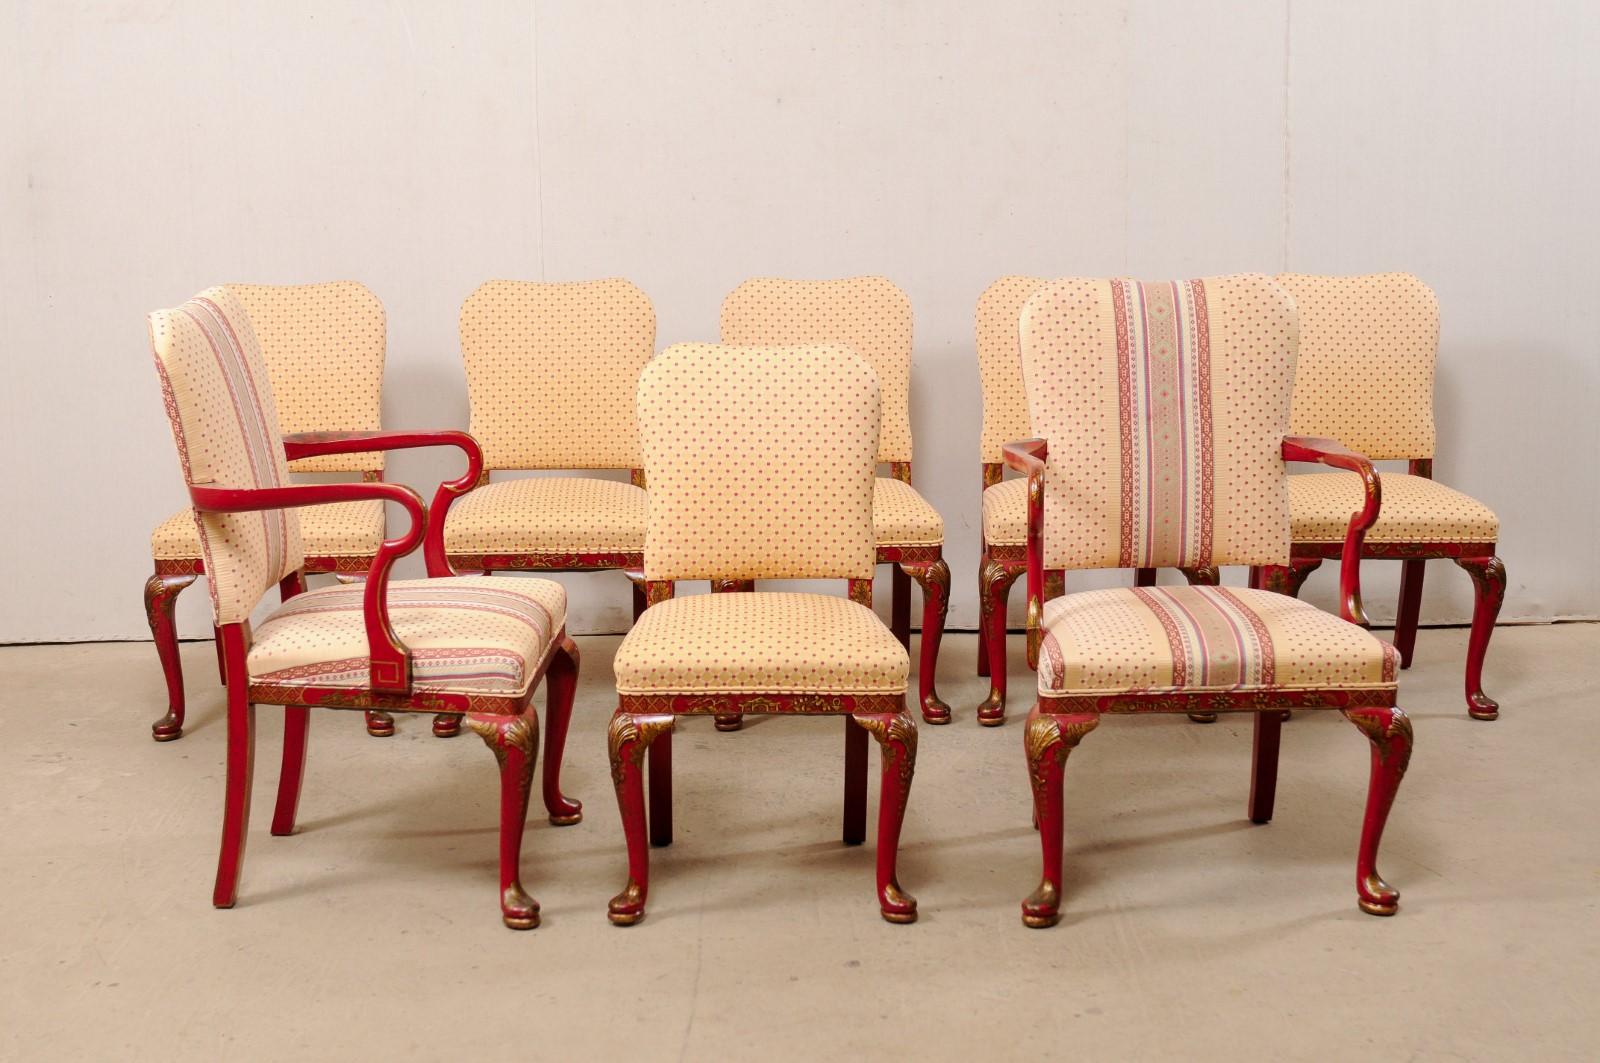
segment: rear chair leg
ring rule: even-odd
[[[545,724],[545,754],[542,769],[542,796],[551,824],[558,826],[577,824],[582,818],[582,803],[563,795],[560,788],[560,776],[579,670],[579,654],[577,646],[570,637],[565,637],[556,651],[545,677],[547,696],[547,718]]]
[[[1393,915],[1397,911],[1400,893],[1382,879],[1375,865],[1385,825],[1399,785],[1408,765],[1412,750],[1413,734],[1411,723],[1403,710],[1396,708],[1347,708],[1343,714],[1368,737],[1372,747],[1370,782],[1357,863],[1357,885],[1359,905],[1363,911],[1375,915]]]
[[[986,590],[985,577],[990,561],[987,543],[983,543],[980,556],[979,583],[980,620],[977,633],[977,676],[987,678],[990,674],[990,663],[988,651],[988,642],[987,625],[983,620],[983,605]]]
[[[1006,608],[1009,589],[1021,573],[991,560],[981,575],[980,586],[980,624],[986,629],[990,663],[991,692],[978,708],[977,714],[978,722],[985,726],[998,726],[1004,723],[1007,682],[1006,649]]]
[[[868,733],[852,716],[845,718],[846,725],[844,803],[842,842],[848,845],[861,845],[866,839]]]
[[[196,580],[196,574],[168,575],[155,574],[148,579],[143,593],[148,622],[166,681],[169,703],[167,713],[152,725],[152,737],[157,741],[169,741],[180,738],[185,717],[185,702],[181,661],[174,621],[174,606],[177,595]],[[222,645],[220,637],[217,642],[220,668]]]
[[[624,829],[628,855],[629,877],[625,889],[608,903],[608,917],[614,925],[633,925],[644,917],[648,891],[649,843],[646,821],[643,774],[646,752],[657,738],[672,731],[676,718],[670,715],[636,715],[618,710],[608,727],[608,744],[612,775]]]
[[[1504,597],[1506,578],[1504,565],[1497,556],[1483,558],[1457,558],[1456,563],[1469,573],[1474,583],[1475,601],[1467,658],[1465,687],[1469,714],[1473,719],[1492,720],[1498,718],[1499,704],[1483,693],[1482,686],[1482,667],[1489,641]]]
[[[504,926],[513,929],[533,929],[540,924],[540,906],[524,889],[520,880],[520,857],[538,745],[538,720],[530,705],[517,716],[468,714],[465,724],[483,739],[499,763],[501,784],[500,849],[500,901]]]
[[[949,706],[938,697],[936,686],[937,660],[948,608],[950,573],[947,563],[941,558],[929,564],[901,567],[921,586],[924,608],[920,637],[918,679],[921,716],[926,723],[937,725],[950,723],[951,715]]]
[[[881,750],[882,774],[878,832],[876,878],[881,914],[886,921],[900,925],[916,921],[917,900],[901,888],[896,877],[898,846],[909,792],[914,772],[917,746],[917,727],[910,713],[903,711],[895,714],[854,714],[853,721],[877,739]]]
[[[286,836],[294,833],[307,755],[310,709],[306,706],[286,706],[285,711],[283,748],[277,798],[270,832],[276,836]]]
[[[1407,668],[1411,666],[1418,625],[1426,561],[1421,558],[1402,560],[1400,596],[1394,630],[1393,643],[1400,656],[1401,668]]]
[[[1040,886],[1022,902],[1022,921],[1030,928],[1046,928],[1058,923],[1061,902],[1064,822],[1063,813],[1063,772],[1067,758],[1084,736],[1099,725],[1099,715],[1095,713],[1045,714],[1037,703],[1028,718],[1025,730],[1025,747],[1042,850],[1042,876]]]
[[[1266,824],[1272,819],[1278,770],[1279,750],[1283,716],[1280,710],[1269,710],[1255,713],[1252,759],[1252,775],[1248,809],[1248,816],[1253,823]]]
[[[248,685],[246,680],[244,636],[240,624],[229,624],[222,631],[229,674],[236,677],[227,690],[228,705],[225,803],[221,847],[213,897],[214,907],[229,908],[235,905],[247,837],[252,786],[255,737],[255,705],[248,700]]]

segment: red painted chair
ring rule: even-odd
[[[1376,460],[1407,460],[1407,473],[1383,473],[1385,507],[1364,541],[1362,558],[1400,560],[1402,567],[1400,599],[1393,638],[1404,668],[1411,664],[1419,618],[1425,564],[1429,560],[1450,560],[1467,572],[1474,584],[1475,600],[1466,666],[1465,697],[1471,718],[1495,720],[1500,706],[1482,690],[1482,665],[1505,591],[1506,569],[1497,554],[1498,518],[1482,503],[1433,479],[1436,436],[1433,414],[1433,384],[1439,332],[1438,306],[1433,292],[1413,275],[1397,274],[1340,277],[1285,274],[1276,279],[1295,297],[1301,320],[1301,354],[1295,382],[1291,431],[1336,439]],[[1338,514],[1359,497],[1360,483],[1347,472],[1292,476],[1288,483],[1294,544],[1289,590],[1297,594],[1306,577],[1326,559],[1339,556]]]
[[[629,881],[608,907],[612,922],[626,926],[644,917],[651,846],[671,843],[671,736],[678,716],[755,713],[846,717],[844,843],[858,844],[865,840],[867,735],[882,747],[882,794],[878,825],[877,884],[882,917],[897,924],[915,920],[917,902],[900,888],[895,872],[898,841],[915,763],[917,728],[905,705],[908,653],[870,608],[874,561],[873,484],[879,420],[879,388],[871,366],[843,347],[741,348],[680,343],[655,358],[641,376],[638,389],[643,455],[652,494],[644,560],[649,605],[614,657],[620,704],[608,730],[611,765],[627,842]],[[849,597],[744,590],[755,579],[848,579]],[[729,592],[673,597],[677,580],[707,580]],[[645,807],[646,760],[649,792],[648,831]]]
[[[1358,625],[1360,544],[1379,514],[1380,484],[1368,460],[1330,441],[1287,436],[1297,330],[1294,301],[1267,277],[1247,275],[1168,283],[1072,279],[1051,282],[1029,297],[1021,313],[1021,354],[1032,424],[1043,438],[1006,446],[1007,461],[1028,475],[1028,596],[1040,626],[1029,634],[1029,663],[1038,670],[1038,698],[1023,736],[1044,858],[1041,885],[1022,903],[1024,923],[1042,928],[1058,921],[1062,897],[1063,772],[1067,756],[1107,713],[1254,712],[1255,732],[1249,818],[1265,824],[1273,814],[1282,708],[1337,708],[1364,733],[1372,746],[1371,776],[1356,871],[1359,905],[1372,915],[1396,912],[1399,896],[1377,873],[1376,858],[1385,822],[1411,753],[1412,725],[1395,703],[1398,653]],[[1359,507],[1346,517],[1340,616],[1335,617],[1273,590],[1206,586],[1120,588],[1047,597],[1046,575],[1070,569],[1260,565],[1268,588],[1285,585],[1290,549],[1286,460],[1319,462],[1348,470],[1365,486]]]
[[[873,512],[878,563],[891,565],[891,628],[904,647],[910,648],[910,583],[914,579],[922,589],[924,607],[920,635],[918,679],[922,719],[929,724],[948,724],[951,712],[936,691],[937,659],[948,608],[950,573],[942,554],[943,522],[938,512],[911,486],[912,440],[909,403],[912,356],[912,308],[907,294],[883,277],[866,276],[820,281],[756,278],[744,281],[724,298],[720,315],[721,342],[734,345],[838,344],[848,347],[874,367],[882,390],[882,424],[877,462],[889,465],[891,476],[874,478]],[[732,715],[716,721],[720,730],[737,730],[739,719]]]
[[[386,347],[384,307],[370,290],[355,281],[303,285],[227,285],[251,318],[279,405],[280,422],[288,433],[323,430],[368,431],[381,428],[381,399]],[[187,506],[164,521],[152,534],[153,573],[145,585],[145,612],[168,686],[168,711],[151,729],[156,742],[180,738],[187,709],[173,612],[177,596],[205,572],[198,527],[192,509]],[[386,534],[382,503],[366,500],[313,507],[300,514],[307,575],[330,573],[342,582],[364,579]],[[304,459],[290,463],[292,473],[359,473],[365,481],[381,481],[385,458],[380,451]],[[393,721],[386,713],[368,713],[368,731],[378,737],[393,734]],[[218,664],[221,671],[222,645],[217,639]]]
[[[271,830],[276,836],[293,833],[305,764],[310,707],[461,714],[498,757],[501,777],[500,896],[504,924],[521,929],[538,925],[538,907],[519,882],[520,851],[538,742],[533,692],[548,675],[549,697],[542,795],[553,824],[580,820],[582,806],[560,794],[559,773],[577,675],[577,650],[565,634],[565,595],[554,581],[468,577],[390,580],[393,563],[423,545],[427,520],[421,498],[407,487],[385,483],[290,484],[287,461],[430,446],[458,446],[468,457],[467,474],[438,488],[435,505],[469,491],[482,470],[482,456],[474,439],[461,432],[340,432],[282,436],[267,370],[242,300],[226,288],[212,288],[177,308],[154,312],[148,320],[165,402],[194,510],[223,653],[227,692],[227,777],[222,844],[212,902],[225,909],[235,903],[249,820],[256,704],[286,705],[283,761]],[[299,507],[368,501],[396,503],[410,516],[407,532],[380,545],[365,584],[305,591]],[[260,598],[276,584],[285,602],[252,631],[249,620]],[[425,549],[430,574],[448,575],[438,528],[431,528]]]

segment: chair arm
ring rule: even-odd
[[[1038,438],[1005,444],[1003,450],[1006,464],[1028,476],[1027,545],[1026,559],[1027,587],[1027,659],[1030,668],[1037,668],[1041,629],[1044,594],[1043,546],[1044,482],[1047,454],[1047,442]]]
[[[383,542],[374,558],[363,591],[363,610],[371,667],[370,677],[372,689],[387,693],[410,694],[411,682],[411,656],[395,633],[388,613],[387,598],[390,573],[396,560],[414,551],[423,539],[427,525],[427,512],[419,494],[405,485],[378,482],[301,484],[275,488],[234,488],[191,484],[190,495],[194,509],[207,512],[245,512],[377,499],[397,503],[412,517],[406,535]]]
[[[1378,519],[1381,501],[1381,481],[1368,458],[1331,439],[1297,436],[1288,436],[1282,442],[1283,460],[1322,464],[1356,473],[1362,480],[1365,500],[1362,508],[1351,516],[1341,557],[1340,586],[1340,608],[1342,619],[1366,627],[1370,625],[1362,603],[1359,579],[1361,554],[1366,533]]]
[[[453,501],[477,485],[481,477],[484,461],[480,445],[471,434],[457,430],[310,432],[285,435],[283,440],[288,460],[321,455],[355,453],[377,450],[398,450],[455,445],[467,455],[467,471],[458,479],[441,483],[435,494],[426,531],[424,558],[429,578],[455,575],[447,560],[444,547],[444,529],[448,510]]]

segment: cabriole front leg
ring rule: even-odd
[[[917,746],[917,726],[909,713],[903,711],[895,714],[853,714],[853,721],[874,736],[880,745],[882,769],[876,864],[877,893],[883,918],[891,923],[904,924],[916,921],[917,900],[902,889],[897,879],[896,870],[899,839],[914,771]]]
[[[1006,622],[1008,590],[1024,570],[1021,565],[1009,565],[991,559],[980,576],[980,621],[986,633],[990,663],[991,692],[977,709],[978,722],[985,726],[998,726],[1004,723],[1007,685]]]
[[[482,737],[499,762],[501,784],[500,851],[500,900],[504,925],[512,929],[533,929],[540,923],[540,906],[524,889],[520,880],[520,857],[538,745],[538,721],[530,707],[517,717],[471,714],[466,717],[467,726]]]
[[[1467,658],[1465,688],[1469,714],[1473,719],[1492,720],[1498,718],[1499,704],[1484,694],[1482,687],[1482,668],[1488,645],[1504,597],[1506,578],[1504,565],[1497,556],[1470,558],[1457,558],[1456,563],[1469,573],[1474,583],[1475,601]]]
[[[1356,875],[1359,904],[1363,911],[1375,915],[1394,915],[1398,908],[1399,892],[1384,881],[1377,869],[1376,860],[1386,822],[1398,788],[1408,766],[1413,744],[1413,730],[1408,717],[1399,707],[1346,709],[1343,714],[1367,736],[1371,745],[1371,775],[1359,850]]]
[[[149,577],[145,586],[144,599],[148,622],[165,678],[169,703],[167,713],[152,725],[152,737],[157,741],[170,741],[180,737],[185,718],[185,702],[181,661],[174,621],[174,607],[177,594],[196,581],[196,574],[164,575],[158,573]],[[219,638],[219,662],[221,657]]]
[[[1064,827],[1063,808],[1063,776],[1066,760],[1082,738],[1100,724],[1097,713],[1047,714],[1036,704],[1027,721],[1024,734],[1027,762],[1042,850],[1042,875],[1040,885],[1022,903],[1022,921],[1030,928],[1046,928],[1058,923],[1061,899]]]
[[[920,637],[918,679],[921,715],[925,722],[937,725],[949,723],[951,717],[950,707],[938,697],[936,686],[936,671],[938,655],[947,614],[950,588],[950,571],[942,558],[925,565],[900,566],[921,586],[924,608]]]
[[[608,917],[614,925],[633,925],[643,918],[648,891],[649,845],[645,808],[644,765],[648,750],[658,736],[671,732],[676,719],[670,715],[631,714],[619,710],[613,717],[608,729],[608,744],[612,776],[624,830],[628,857],[629,875],[626,887],[608,902]]]

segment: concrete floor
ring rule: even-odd
[[[655,852],[650,917],[631,930],[607,925],[604,903],[626,878],[622,841],[604,755],[612,638],[588,638],[565,779],[589,817],[572,829],[530,821],[523,880],[543,905],[544,927],[527,934],[501,928],[495,893],[496,785],[492,758],[475,737],[436,741],[415,717],[392,740],[367,739],[357,713],[316,714],[300,832],[291,839],[267,834],[278,755],[277,709],[262,708],[254,821],[239,907],[223,913],[208,906],[221,813],[223,725],[210,644],[186,644],[192,726],[180,742],[158,746],[147,737],[164,695],[148,643],[0,648],[0,898],[0,1058],[528,1058],[977,1057],[1198,1058],[1597,1058],[1600,973],[1600,750],[1594,713],[1600,677],[1600,624],[1500,629],[1488,663],[1501,721],[1469,721],[1459,692],[1464,631],[1424,631],[1401,697],[1416,722],[1416,752],[1392,819],[1380,866],[1405,896],[1396,919],[1359,913],[1351,879],[1368,766],[1365,740],[1337,715],[1302,713],[1286,728],[1276,822],[1253,828],[1244,817],[1250,738],[1245,716],[1202,728],[1180,718],[1110,719],[1068,764],[1068,914],[1054,931],[1025,930],[1017,906],[1039,877],[1018,726],[981,730],[971,716],[985,683],[972,676],[973,636],[947,638],[941,686],[958,712],[953,726],[924,729],[899,878],[921,901],[919,924],[891,927],[876,914],[871,848],[838,844],[843,724],[829,720],[761,720],[730,736],[697,719],[678,732],[676,844]],[[1018,645],[1012,689],[1030,689]]]

